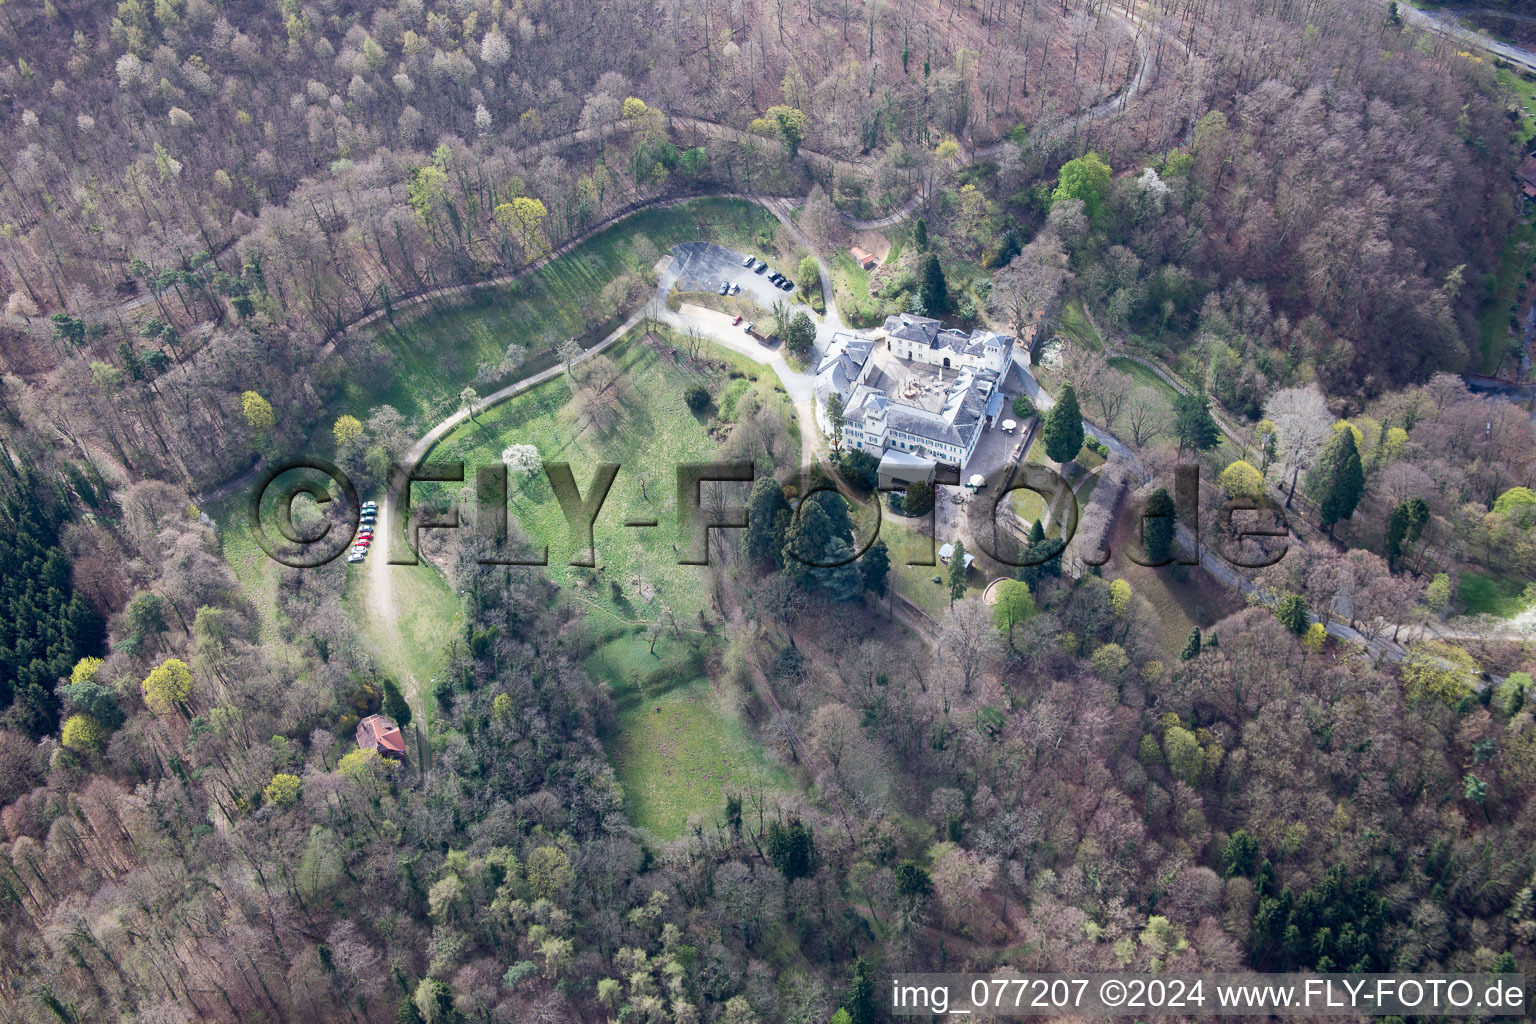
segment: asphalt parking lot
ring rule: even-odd
[[[671,270],[675,275],[679,290],[697,292],[717,292],[721,283],[727,281],[741,286],[740,297],[749,297],[766,309],[771,309],[773,302],[783,300],[798,305],[795,293],[779,289],[767,279],[775,271],[784,272],[790,269],[769,263],[769,267],[761,274],[754,273],[752,269],[741,265],[747,254],[711,243],[690,242],[677,245],[671,250],[674,260]],[[758,259],[763,258],[761,254],[752,254]]]

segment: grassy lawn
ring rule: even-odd
[[[1126,373],[1132,377],[1135,385],[1150,387],[1162,395],[1170,408],[1178,393],[1175,389],[1149,368],[1138,362],[1124,357],[1113,357],[1107,361],[1111,367]]]
[[[1094,491],[1102,479],[1101,475],[1096,474],[1089,477],[1080,484],[1076,493],[1080,509],[1086,509]]]
[[[707,365],[696,366],[670,349],[631,338],[607,353],[619,370],[619,395],[610,397],[613,419],[597,424],[573,398],[571,379],[564,375],[486,411],[449,434],[432,452],[433,461],[463,460],[468,467],[493,464],[510,443],[534,444],[546,462],[568,462],[584,496],[598,463],[616,463],[621,467],[594,526],[599,569],[572,568],[568,563],[576,550],[545,473],[509,481],[510,517],[535,548],[548,544],[549,574],[554,581],[594,607],[614,611],[627,620],[654,620],[664,606],[682,618],[692,617],[707,604],[699,584],[700,567],[678,564],[680,540],[676,526],[676,466],[710,459],[718,446],[708,430],[709,414],[696,415],[687,408],[682,395],[690,383],[701,382],[722,397],[730,381],[718,366],[724,363],[749,377],[764,375],[754,385],[765,401],[776,402],[787,421],[794,413],[775,376],[741,356],[709,346]],[[423,498],[445,493],[437,488],[459,485],[428,485],[415,492]],[[627,528],[625,521],[654,518],[657,528]]]
[[[1495,72],[1498,83],[1515,97],[1521,113],[1516,141],[1522,145],[1536,133],[1536,83],[1531,82],[1509,68],[1497,68]]]
[[[434,460],[463,460],[467,467],[492,463],[509,443],[534,444],[547,462],[568,461],[584,496],[597,463],[612,462],[621,466],[593,530],[599,569],[572,567],[568,563],[576,548],[544,473],[508,482],[511,519],[536,548],[548,544],[549,576],[588,611],[585,628],[594,631],[595,651],[586,661],[589,671],[609,684],[619,711],[618,727],[605,739],[634,820],[663,839],[682,835],[692,815],[712,821],[723,809],[725,792],[763,775],[772,789],[789,786],[788,776],[769,764],[744,727],[717,698],[703,672],[712,641],[701,629],[698,616],[710,603],[700,567],[678,565],[680,539],[675,528],[676,465],[708,460],[718,454],[713,415],[736,411],[749,396],[774,404],[788,420],[794,413],[775,376],[745,358],[708,345],[697,365],[672,348],[632,337],[605,354],[618,367],[619,390],[608,398],[609,415],[593,418],[566,375],[486,411],[446,437],[433,452]],[[710,389],[719,407],[695,416],[682,400],[685,389],[697,381]],[[644,634],[648,623],[662,619],[665,610],[674,616],[653,651]],[[630,519],[656,519],[657,528],[627,528]],[[421,501],[451,493],[423,486]]]
[[[1136,361],[1122,357],[1115,357],[1108,360],[1108,364],[1113,368],[1131,376],[1134,386],[1149,388],[1161,401],[1161,413],[1167,422],[1172,423],[1172,408],[1178,393],[1174,388],[1149,368]],[[1154,436],[1153,441],[1173,437],[1168,432],[1164,431]]]
[[[862,297],[869,295],[869,279],[868,272],[844,251],[839,251],[830,262],[836,287],[841,291],[845,290],[851,294]]]
[[[277,608],[277,594],[282,567],[262,551],[249,527],[246,508],[249,494],[237,493],[201,508],[214,520],[224,556],[259,613],[261,640],[267,644],[278,643],[284,634],[285,620],[281,620]]]
[[[1481,372],[1492,373],[1497,367],[1501,357],[1508,349],[1510,338],[1510,318],[1518,316],[1524,298],[1519,289],[1536,260],[1536,226],[1523,221],[1517,223],[1511,231],[1501,252],[1496,273],[1496,286],[1491,296],[1484,299],[1478,318],[1481,342]]]
[[[1171,424],[1173,403],[1179,394],[1174,388],[1149,368],[1135,361],[1121,357],[1115,357],[1108,360],[1110,366],[1131,376],[1135,385],[1151,388],[1164,402],[1163,411]],[[1202,456],[1202,462],[1206,469],[1218,473],[1233,461],[1243,456],[1242,449],[1223,433],[1219,445]],[[1161,440],[1170,441],[1176,440],[1175,435],[1165,431],[1155,436],[1153,441]]]
[[[1140,522],[1129,514],[1119,517],[1111,545],[1112,557],[1104,572],[1106,578],[1119,577],[1130,583],[1135,593],[1147,599],[1155,613],[1158,638],[1167,663],[1175,663],[1191,628],[1197,626],[1204,632],[1222,619],[1244,607],[1242,599],[1197,567],[1151,567],[1136,565],[1127,555],[1134,531]]]
[[[443,575],[424,559],[414,566],[387,566],[395,596],[399,633],[397,637],[377,628],[368,617],[365,601],[366,574],[361,571],[366,563],[350,566],[342,604],[351,620],[360,624],[365,643],[381,666],[400,665],[419,683],[423,704],[430,714],[436,707],[430,697],[434,682],[446,668],[449,642],[463,632],[463,604]]]
[[[851,325],[876,326],[891,309],[887,301],[871,295],[869,274],[844,251],[838,250],[827,262],[837,304]]]
[[[1046,507],[1044,497],[1033,491],[1019,488],[1010,492],[1006,500],[1011,507],[1025,520],[1031,524],[1039,520],[1044,513]]]
[[[937,621],[949,610],[950,602],[947,584],[948,567],[938,560],[937,552],[946,540],[937,540],[930,549],[928,538],[906,524],[905,520],[887,511],[882,520],[880,536],[889,547],[891,562],[891,578],[896,591]],[[967,596],[980,596],[987,582],[982,572],[974,566],[968,577]],[[911,566],[905,563],[930,558],[936,564]],[[941,582],[932,582],[936,575]]]
[[[568,338],[578,338],[585,347],[597,342],[635,308],[633,301],[616,308],[602,300],[604,288],[625,274],[645,274],[670,247],[684,241],[705,240],[746,249],[761,249],[765,240],[771,244],[777,220],[756,204],[731,199],[700,199],[679,206],[644,210],[594,235],[567,254],[507,287],[482,289],[460,306],[404,312],[376,335],[375,364],[349,373],[332,405],[337,416],[346,411],[363,418],[371,407],[384,402],[396,406],[414,426],[424,428],[458,407],[458,391],[471,382],[481,363],[500,362],[509,343],[525,347],[529,358],[505,379],[512,380],[555,364],[555,347]]]
[[[1060,314],[1057,328],[1058,332],[1071,338],[1076,342],[1092,351],[1103,351],[1103,340],[1089,321],[1079,299],[1073,299],[1065,303]]]
[[[341,603],[359,638],[380,667],[401,666],[426,689],[444,666],[448,642],[462,631],[462,605],[442,575],[428,564],[389,567],[398,599],[400,635],[398,639],[376,628],[366,611],[365,596],[368,562],[343,566],[345,583]],[[204,509],[216,523],[224,556],[259,613],[261,642],[270,647],[280,647],[293,640],[292,624],[278,609],[277,594],[284,568],[261,549],[248,523],[245,504],[248,495],[235,494]],[[264,514],[263,521],[272,523],[270,514]]]
[[[1469,615],[1489,614],[1502,618],[1512,617],[1525,610],[1528,605],[1523,596],[1523,592],[1530,580],[1516,576],[1468,572],[1459,577],[1459,595]]]
[[[739,720],[723,704],[709,684],[688,661],[688,644],[668,636],[659,643],[654,657],[643,637],[627,636],[608,642],[586,661],[590,671],[610,681],[619,710],[617,728],[605,741],[633,821],[664,840],[682,837],[691,817],[697,815],[707,824],[722,816],[726,794],[760,780],[770,789],[788,790],[794,785],[785,771],[770,763]],[[666,680],[648,685],[637,680],[664,676]]]

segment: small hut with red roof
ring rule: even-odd
[[[386,716],[375,714],[365,718],[357,725],[356,738],[359,748],[377,750],[380,755],[400,759],[405,758],[405,746],[403,736],[395,722]]]

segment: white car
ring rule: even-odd
[[[741,266],[746,267],[752,266],[754,262],[754,257],[750,255],[746,255],[742,261]]]
[[[365,553],[355,551],[349,555],[346,560],[349,563],[358,563],[365,560]]]
[[[739,283],[735,283],[730,286],[729,294],[733,296],[739,294],[741,289]]]

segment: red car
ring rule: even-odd
[[[365,537],[359,537],[355,542],[354,547],[360,547],[367,548],[371,543],[371,537],[363,536]]]
[[[738,314],[732,319],[731,324],[734,326],[739,325],[743,319],[741,315]]]

